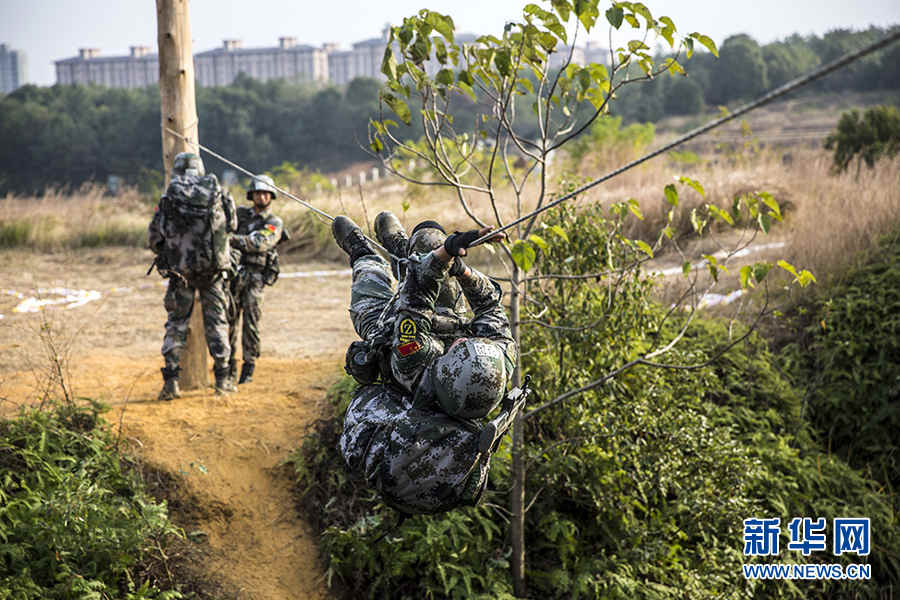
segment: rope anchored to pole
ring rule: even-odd
[[[195,146],[228,165],[249,176],[254,180],[259,180],[257,175],[212,150],[212,149],[193,141],[188,137],[175,131],[168,127],[165,129],[171,134],[182,139],[189,144]],[[271,184],[276,190],[285,196],[291,198],[316,214],[333,222],[335,218],[277,185]],[[394,257],[389,251],[376,241],[363,234],[366,239],[376,247],[395,259],[399,257]]]

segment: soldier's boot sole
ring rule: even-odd
[[[389,211],[383,211],[377,215],[374,224],[375,234],[378,241],[390,254],[390,264],[395,278],[402,279],[404,270],[399,263],[399,259],[405,259],[408,255],[408,244],[409,238],[401,223],[394,214]]]
[[[343,215],[339,215],[334,220],[332,224],[332,234],[335,240],[341,249],[348,254],[351,266],[359,258],[363,256],[376,254],[374,250],[365,237],[361,229],[351,220]]]

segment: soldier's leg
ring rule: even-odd
[[[264,295],[264,284],[261,274],[253,274],[242,294],[243,313],[242,336],[242,353],[243,363],[239,383],[251,383],[256,360],[260,354],[260,330],[261,312]]]
[[[164,306],[167,312],[167,320],[165,326],[165,334],[161,351],[165,360],[165,365],[162,369],[164,385],[158,397],[161,400],[171,400],[180,396],[178,382],[181,353],[186,342],[189,319],[192,313],[194,298],[194,289],[185,285],[183,281],[173,277],[169,279],[167,291],[164,298]]]
[[[209,286],[199,289],[203,313],[204,329],[208,347],[214,361],[214,371],[216,375],[216,391],[220,393],[234,390],[233,384],[229,382],[228,375],[231,350],[229,339],[228,323],[229,297],[225,288],[226,284],[222,278],[218,278]]]
[[[229,362],[229,374],[233,380],[237,373],[236,369],[237,365],[236,361],[238,328],[241,317],[242,308],[241,303],[241,288],[239,276],[235,281],[230,282],[231,302],[231,309],[228,316],[230,353]]]
[[[183,348],[186,342],[189,320],[192,313],[194,297],[194,289],[188,286],[178,278],[172,277],[169,281],[167,291],[164,298],[164,306],[167,312],[167,320],[165,326],[165,334],[161,351],[165,359],[166,369],[178,369]]]
[[[392,278],[389,264],[380,256],[373,254],[361,257],[354,262],[349,312],[356,331],[362,339],[366,339],[367,335],[374,330],[381,312],[393,296]]]

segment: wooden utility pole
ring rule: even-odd
[[[198,122],[195,99],[192,45],[188,0],[157,0],[158,47],[159,65],[159,84],[161,103],[162,150],[165,175],[168,182],[173,159],[178,153],[188,151],[199,153]],[[194,307],[189,324],[186,347],[182,351],[180,384],[183,389],[188,390],[208,386],[207,354],[201,307],[195,294]],[[192,140],[190,144],[182,138],[172,134],[168,128]]]

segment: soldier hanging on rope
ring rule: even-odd
[[[237,212],[237,232],[231,238],[232,257],[237,270],[230,286],[235,303],[235,310],[229,321],[229,337],[231,349],[229,372],[232,381],[237,374],[236,353],[238,323],[243,315],[241,334],[243,364],[238,385],[252,381],[256,361],[260,353],[260,333],[259,329],[265,285],[274,285],[280,271],[276,246],[289,238],[281,219],[270,211],[270,204],[278,196],[272,178],[266,175],[258,175],[253,178],[246,198],[253,203],[252,207],[238,207]]]
[[[433,220],[418,225],[409,240],[395,216],[382,212],[375,221],[376,236],[392,256],[394,272],[401,276],[398,293],[394,295],[389,264],[376,254],[358,226],[342,215],[333,220],[332,233],[339,246],[348,254],[353,271],[350,314],[361,341],[352,343],[347,355],[347,369],[361,384],[348,408],[339,447],[350,469],[363,475],[387,503],[404,514],[435,513],[477,503],[486,488],[491,455],[524,402],[527,392],[518,389],[504,395],[516,361],[517,350],[501,300],[500,286],[462,261],[466,246],[489,229],[447,235]],[[461,322],[459,297],[453,297],[454,288],[460,290],[475,316],[470,322]],[[502,403],[501,413],[488,423],[482,420]]]
[[[148,236],[149,246],[156,256],[154,263],[162,276],[169,279],[164,305],[168,314],[162,350],[166,365],[162,368],[164,383],[159,400],[170,400],[180,397],[179,380],[181,355],[187,338],[188,323],[193,310],[195,290],[199,293],[203,314],[204,331],[209,351],[214,360],[215,388],[217,394],[226,394],[237,390],[229,377],[230,348],[227,316],[231,310],[232,301],[227,281],[232,272],[229,237],[237,225],[233,199],[221,188],[215,174],[206,175],[203,163],[198,155],[185,152],[177,155],[173,161],[172,178],[149,226]]]

